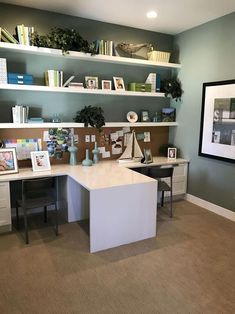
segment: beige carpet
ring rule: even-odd
[[[87,232],[87,223],[60,224],[60,236],[56,238],[50,226],[37,228],[30,230],[30,244],[25,246],[22,235],[16,232],[0,236],[0,314],[29,313],[95,313],[122,313],[159,313],[163,314],[172,313],[190,313],[220,314],[235,313],[235,224],[232,222],[185,201],[175,202],[175,214],[173,219],[168,218],[167,213],[159,210],[158,225],[158,234],[155,238],[93,254],[89,254],[89,240]]]

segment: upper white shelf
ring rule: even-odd
[[[61,50],[55,49],[38,47],[34,46],[30,46],[8,43],[0,42],[0,48],[3,49],[14,51],[21,53],[24,53],[40,55],[44,55],[56,57],[61,57],[89,61],[109,63],[124,64],[129,65],[149,67],[177,68],[179,68],[182,66],[179,64],[173,63],[159,62],[155,62],[147,60],[138,59],[113,56],[99,55],[93,55],[80,52],[71,51],[67,54],[63,55]]]
[[[46,122],[44,123],[0,123],[0,129],[22,129],[43,128],[62,128],[60,127],[67,128],[84,128],[84,123],[67,122],[55,123],[50,122]],[[151,127],[172,126],[178,126],[178,122],[138,122],[134,123],[124,122],[106,122],[104,127]]]
[[[27,91],[31,91],[50,92],[54,92],[59,93],[57,92],[68,93],[74,93],[100,95],[124,96],[131,96],[156,97],[165,97],[165,93],[144,92],[122,91],[112,90],[90,89],[80,89],[76,88],[60,87],[53,87],[34,85],[29,85],[7,84],[0,84],[0,90],[8,90]]]

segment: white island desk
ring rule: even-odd
[[[175,179],[173,179],[176,194],[181,194],[186,192],[187,175],[187,167],[188,161],[183,159],[170,160],[162,157],[154,157],[153,163],[146,165],[138,163],[129,163],[120,164],[115,161],[104,161],[90,167],[64,165],[52,166],[51,171],[34,172],[29,168],[20,169],[18,174],[4,175],[0,176],[0,201],[3,205],[0,208],[0,226],[5,224],[11,226],[10,182],[25,179],[50,176],[55,176],[59,178],[59,203],[65,210],[68,222],[72,222],[87,219],[89,216],[90,226],[90,253],[149,238],[156,236],[157,208],[157,181],[127,168],[169,165],[175,166]]]

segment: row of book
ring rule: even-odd
[[[161,78],[160,74],[154,73],[150,73],[147,78],[145,82],[146,83],[151,84],[152,88],[151,87],[151,92],[160,92],[161,84]]]
[[[0,41],[7,42],[15,44],[27,45],[31,45],[31,41],[32,35],[34,32],[34,27],[23,26],[25,25],[23,24],[19,24],[21,25],[17,25],[15,29],[16,31],[16,35],[12,35],[6,28],[2,27],[0,27]]]
[[[97,40],[95,41],[95,45],[96,53],[98,54],[111,56],[115,56],[116,54],[113,41],[106,40],[100,39],[102,40]]]
[[[29,108],[28,106],[15,105],[17,106],[12,107],[12,113],[13,123],[26,123],[28,122],[28,118]]]
[[[46,86],[53,87],[62,87],[63,85],[63,71],[59,70],[47,70],[45,73],[45,82]]]

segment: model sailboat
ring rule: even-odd
[[[136,136],[134,130],[131,134],[125,150],[118,160],[120,162],[135,162],[142,161],[140,160],[144,157],[142,152],[137,141]]]

